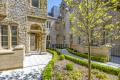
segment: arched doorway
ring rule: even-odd
[[[38,25],[37,24],[33,24],[32,26],[31,24],[30,31],[30,51],[42,51],[42,32],[43,34],[42,28]]]

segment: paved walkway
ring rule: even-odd
[[[94,61],[93,62],[103,65],[109,66],[113,67],[118,68],[120,67],[120,64],[112,62],[103,63]],[[83,60],[87,60],[87,59],[80,57],[70,53],[65,49],[61,49],[60,51],[65,54],[68,55],[78,58],[82,59]]]
[[[6,71],[0,72],[0,80],[41,80],[41,74],[45,67],[51,59],[52,57],[52,55],[48,53],[44,55],[37,55],[25,56],[24,63],[24,68],[22,69],[18,69]]]

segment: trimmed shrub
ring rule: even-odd
[[[61,49],[55,49],[55,50],[59,56],[60,54],[61,56],[60,50]]]
[[[118,75],[119,71],[118,68],[116,68],[112,67],[99,64],[92,62],[92,64],[91,65],[93,69],[97,69],[104,72],[116,75]],[[82,60],[78,58],[73,57],[68,55],[65,55],[65,58],[74,62],[81,65],[88,67],[88,61],[86,60]]]
[[[66,70],[73,70],[73,64],[72,63],[68,63],[67,65],[66,63]]]
[[[103,55],[98,55],[100,56],[91,56],[91,60],[97,61],[100,62],[107,62],[108,61],[108,57]],[[72,53],[73,54],[84,58],[88,58],[88,54],[84,53],[86,54],[82,53],[81,53],[77,51],[70,48],[67,48],[68,52]]]
[[[44,70],[42,74],[42,80],[52,80],[52,72],[54,64],[54,63],[57,59],[57,53],[54,51],[50,49],[48,49],[48,53],[49,51],[53,56],[52,60],[48,63]]]
[[[118,76],[119,80],[120,80],[120,73],[119,71]]]
[[[64,60],[65,58],[65,57],[62,53],[60,56],[60,60]]]
[[[103,79],[108,80],[108,78],[106,74],[104,73],[100,73],[96,75],[96,78],[100,78],[98,79],[102,80],[100,79],[105,80]]]

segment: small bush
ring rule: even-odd
[[[56,75],[56,80],[62,80],[62,76],[60,72],[57,72]]]
[[[62,54],[61,56],[60,54],[60,60],[64,60],[65,58],[66,57]]]
[[[106,79],[104,80],[108,79],[106,74],[104,73],[100,73],[96,75],[96,78],[102,79]]]
[[[60,49],[55,49],[55,50],[59,56],[60,55],[61,55]]]
[[[95,69],[93,69],[92,71],[92,75],[93,74],[95,75],[99,73],[99,70]]]
[[[68,63],[67,65],[66,63],[66,69],[69,70],[73,70],[73,64],[72,63]]]

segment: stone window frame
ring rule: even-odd
[[[41,4],[40,5],[41,1],[42,0],[38,0],[38,7],[33,6],[32,4],[32,0],[30,0],[30,6],[36,8],[40,8]]]
[[[1,31],[0,35],[1,39],[0,41],[1,45],[4,49],[8,49],[9,40],[8,35],[9,37],[8,26],[9,25],[0,25],[0,31],[1,29],[0,33]],[[7,27],[7,31],[6,29],[7,33],[6,35],[4,34],[2,34],[2,27]],[[3,41],[2,38],[3,37],[7,37],[7,41]],[[4,42],[7,42],[7,45],[3,45]]]
[[[2,37],[1,33],[3,32],[0,32],[0,49],[10,49],[14,47],[16,46],[13,46],[12,43],[12,32],[11,27],[13,26],[17,27],[17,35],[16,33],[17,37],[17,41],[15,42],[17,42],[16,47],[18,45],[18,25],[7,25],[1,24],[0,27],[1,28],[3,26],[7,26],[8,31],[7,29],[8,32],[7,37],[8,35],[8,43],[6,48],[3,47],[2,42]],[[1,30],[2,29],[0,29],[0,30]]]

